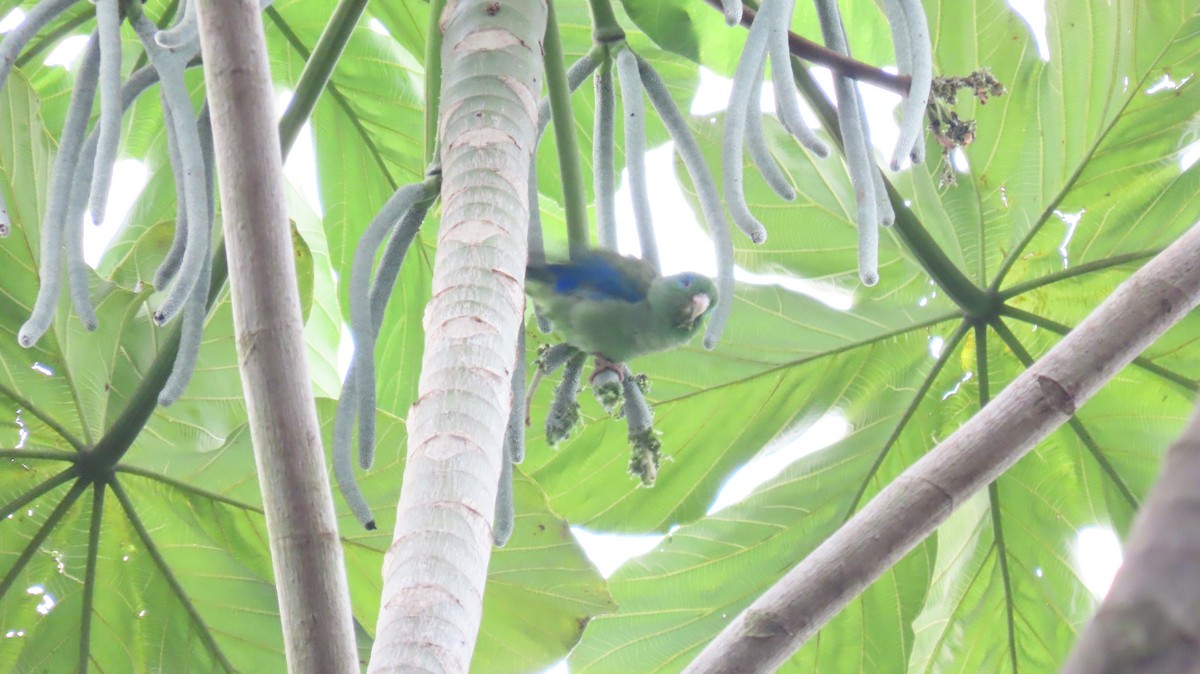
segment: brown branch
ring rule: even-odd
[[[1194,563],[1200,539],[1200,524],[1194,514],[1200,510],[1200,497],[1194,488],[1200,473],[1200,411],[1196,412],[1186,430],[1167,451],[1159,478],[1134,523],[1126,546],[1124,562],[1098,612],[1080,637],[1062,673],[1071,674],[1131,672],[1158,674],[1199,671],[1200,647],[1195,636],[1195,625],[1200,624],[1200,568]]]
[[[792,55],[815,64],[826,66],[838,74],[862,82],[869,83],[901,95],[907,94],[911,80],[910,76],[892,74],[877,67],[842,55],[788,30],[789,51]],[[752,26],[757,12],[748,6],[744,6],[740,24],[746,27]],[[721,12],[721,0],[704,0],[708,4]]]
[[[900,474],[871,501],[724,628],[683,671],[687,674],[706,672],[773,671],[852,600],[944,522],[955,509],[994,480],[1069,418],[1098,390],[1161,335],[1200,303],[1200,225],[1195,226],[1134,274],[1062,340],[949,437]],[[1176,619],[1175,625],[1194,625],[1194,613]],[[1136,665],[1103,671],[1150,671]],[[1195,550],[1179,550],[1181,557]],[[1125,614],[1125,625],[1135,618]]]

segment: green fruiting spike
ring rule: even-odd
[[[629,474],[640,479],[642,486],[653,487],[655,483],[659,466],[661,445],[653,429],[648,429],[636,435],[631,434],[629,439],[633,447],[628,468]]]
[[[554,446],[566,438],[578,423],[580,418],[577,398],[582,372],[586,358],[586,353],[577,352],[568,361],[564,370],[563,379],[555,389],[552,403],[546,418],[546,438],[549,445]]]
[[[535,364],[542,373],[549,374],[563,366],[576,350],[575,348],[568,344],[557,344],[553,345],[543,345],[539,350],[539,356],[535,362]]]
[[[746,148],[752,160],[759,170],[762,177],[775,194],[786,201],[794,201],[796,194],[786,175],[776,162],[767,144],[763,127],[761,105],[760,101],[763,72],[766,62],[764,58],[753,90],[747,101],[737,103],[747,105],[746,132]]]
[[[187,179],[184,194],[176,196],[185,200],[189,226],[184,250],[178,271],[166,297],[152,317],[157,325],[163,325],[174,317],[183,307],[200,278],[208,247],[202,240],[211,237],[211,232],[201,224],[209,222],[206,191],[202,181],[205,173],[196,115],[184,75],[187,62],[184,52],[169,52],[158,45],[153,39],[158,27],[142,13],[141,6],[134,2],[127,7],[132,24],[145,49],[151,65],[158,71],[164,104],[169,111],[182,166]]]
[[[766,230],[750,211],[744,194],[743,173],[743,144],[745,137],[748,111],[746,103],[759,82],[760,67],[767,53],[767,43],[770,31],[770,21],[755,21],[747,32],[745,45],[734,75],[729,107],[726,114],[722,144],[723,183],[725,200],[732,220],[755,244],[762,244],[766,239]]]
[[[929,101],[933,75],[931,41],[925,13],[920,0],[888,0],[884,2],[885,13],[891,26],[897,57],[897,63],[908,67],[900,67],[900,75],[911,75],[909,91],[901,103],[902,114],[897,143],[890,164],[893,171],[900,170],[903,158],[907,155],[915,164],[924,161],[925,145],[922,133],[925,127],[925,112]]]
[[[722,9],[724,14],[727,25],[734,26],[738,24],[741,19],[743,11],[742,0],[721,0]]]
[[[625,399],[624,411],[629,431],[629,439],[632,446],[631,456],[628,468],[630,474],[640,479],[642,484],[647,487],[653,486],[657,476],[661,445],[652,426],[652,412],[643,395],[644,377],[635,377],[629,372],[628,368],[624,368],[622,386]]]
[[[155,273],[154,287],[159,290],[165,289],[174,279],[182,260],[187,241],[188,224],[186,202],[183,196],[188,186],[187,179],[184,171],[169,107],[164,100],[162,104],[168,159],[172,169],[176,198],[176,206],[175,227],[171,246]]]
[[[874,166],[868,130],[861,109],[863,104],[856,82],[850,78],[838,75],[835,79],[835,91],[838,104],[837,108],[847,166],[855,192],[857,210],[856,219],[859,234],[858,251],[859,278],[865,286],[874,286],[878,281],[878,227],[880,220],[875,192],[878,169]],[[816,0],[817,13],[826,45],[832,50],[845,56],[850,55],[843,24],[836,0]]]
[[[200,277],[184,307],[179,350],[171,374],[159,395],[159,404],[167,408],[181,397],[194,372],[202,342],[203,329],[208,310],[207,302],[210,290],[212,270],[211,241],[206,237],[200,241],[205,248],[205,258]],[[215,185],[214,180],[215,162],[210,109],[205,103],[197,122],[201,145],[201,153],[205,168],[204,184],[205,184],[208,221],[201,225],[211,232],[215,210]]]
[[[525,326],[523,321],[518,334],[517,357],[511,381],[512,395],[509,418],[504,437],[505,450],[511,462],[517,464],[523,462],[525,455],[525,445],[524,402],[526,394],[526,360],[525,351],[526,347]]]
[[[610,369],[605,369],[597,372],[591,379],[593,394],[597,401],[610,415],[618,413],[623,397],[620,377],[617,372]]]
[[[154,36],[155,41],[160,47],[174,51],[191,44],[198,40],[199,32],[196,0],[181,0],[182,10],[177,21],[172,27],[158,31]]]
[[[0,43],[0,89],[4,85],[19,54],[32,38],[38,34],[44,27],[76,3],[76,0],[44,0],[28,10],[23,21],[6,33]]]
[[[370,279],[365,298],[352,295],[352,306],[370,319],[369,332],[372,343],[382,324],[387,306],[408,249],[415,238],[431,204],[437,188],[436,180],[427,180],[419,184],[425,187],[416,202],[400,209],[394,201],[400,193],[399,189],[380,212],[387,219],[395,219],[391,235],[384,247],[374,279]],[[356,350],[348,368],[336,411],[332,439],[333,470],[339,489],[358,521],[369,531],[377,527],[355,477],[351,455],[354,421],[361,414],[375,414],[372,400],[366,408],[360,399],[360,380],[369,380],[370,386],[374,387],[373,358],[366,364],[361,351]],[[369,426],[369,443],[364,443],[360,431],[359,466],[365,470],[371,467],[374,457],[374,423]],[[372,370],[371,378],[360,375],[369,366]],[[361,287],[353,292],[363,292]]]
[[[640,244],[642,258],[657,271],[661,269],[651,213],[650,197],[645,159],[646,147],[645,108],[643,97],[643,85],[634,53],[627,47],[617,52],[616,59],[624,118],[625,154],[628,183]]]
[[[646,60],[638,56],[639,70],[646,93],[671,137],[695,189],[707,229],[713,241],[717,264],[717,283],[719,296],[732,299],[734,292],[734,268],[732,239],[716,183],[687,122],[679,110],[660,76]],[[717,345],[732,308],[732,300],[718,305],[710,320],[703,343],[705,348],[711,350]]]
[[[359,408],[358,412],[360,463],[368,465],[373,462],[375,434],[376,386],[375,357],[375,345],[378,329],[374,315],[378,308],[372,306],[370,294],[374,263],[379,248],[387,237],[410,210],[425,197],[431,181],[405,185],[398,189],[367,226],[356,245],[349,289],[351,331],[355,346],[354,362],[357,367]],[[396,268],[388,270],[388,275],[397,273],[403,258],[403,253],[390,261]],[[382,265],[377,273],[385,273]]]
[[[788,28],[791,24],[795,0],[773,2],[766,7],[767,14],[758,19],[768,22],[770,29],[767,39],[767,53],[772,67],[772,84],[775,96],[777,114],[782,125],[803,146],[816,156],[823,158],[829,155],[829,147],[815,135],[803,120],[791,68],[791,58],[788,48]],[[757,95],[747,101],[748,105],[759,106]],[[762,78],[761,70],[758,79]]]
[[[502,463],[497,492],[492,529],[493,542],[496,547],[503,547],[510,538],[515,526],[515,514],[513,472],[513,457],[509,443],[505,442],[501,459]],[[518,421],[517,426],[522,427]]]
[[[100,112],[97,124],[99,131],[97,153],[94,160],[94,176],[90,186],[91,216],[94,224],[99,225],[103,220],[120,140],[122,112],[121,97],[121,64],[122,50],[120,30],[121,18],[118,0],[97,0],[96,5],[96,21],[100,44],[99,85]]]
[[[50,190],[40,233],[41,239],[39,272],[42,280],[30,317],[19,330],[18,341],[25,348],[32,347],[49,328],[54,318],[61,287],[61,274],[64,262],[63,250],[64,236],[73,237],[82,236],[82,232],[65,231],[71,227],[66,221],[70,203],[75,166],[84,140],[89,115],[94,102],[99,70],[99,35],[94,31],[87,43],[70,100],[57,154],[51,175]],[[69,252],[78,248],[79,253],[73,261],[82,265],[81,242],[76,239]],[[77,281],[80,275],[77,271],[75,275]]]

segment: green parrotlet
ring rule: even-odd
[[[622,372],[616,365],[647,354],[669,350],[686,344],[699,331],[704,319],[718,302],[714,281],[703,275],[689,272],[663,277],[647,262],[606,250],[590,250],[566,263],[531,262],[527,267],[526,291],[569,344],[596,357],[598,370],[610,369]]]

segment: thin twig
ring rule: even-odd
[[[789,51],[794,55],[815,64],[828,67],[835,73],[903,95],[909,90],[910,77],[893,74],[876,67],[839,54],[818,44],[789,31],[788,36]],[[748,7],[743,7],[740,24],[748,28],[753,25],[756,12]],[[721,0],[703,0],[708,4],[719,10],[723,9]]]

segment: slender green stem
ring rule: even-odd
[[[79,459],[79,454],[75,453],[49,450],[2,449],[0,449],[0,459],[16,459],[53,460],[73,462]]]
[[[1077,437],[1091,455],[1096,459],[1102,470],[1114,484],[1118,491],[1132,511],[1137,511],[1142,504],[1129,486],[1119,475],[1116,469],[1108,460],[1101,451],[1098,444],[1078,418],[1073,417],[1068,420],[1068,424]]]
[[[978,387],[980,402],[980,409],[984,408],[990,401],[990,392],[989,369],[987,346],[987,324],[981,322],[974,324],[976,357],[976,376],[978,380]]]
[[[1009,569],[1009,562],[1002,521],[999,488],[997,482],[993,481],[988,486],[989,509],[998,564],[1004,589],[1004,596],[1007,636],[1008,654],[1013,674],[1019,674],[1016,643],[1014,610],[1015,600],[1013,592],[1011,573]]]
[[[1194,394],[1200,387],[1200,382],[1190,379],[1157,364],[1143,356],[1139,356],[1132,360],[1133,364],[1164,379],[1179,386],[1188,395]],[[1053,332],[1060,335],[1065,335],[1071,331],[1070,327],[1039,315],[1004,304],[1001,310],[1001,314]]]
[[[1000,292],[1000,299],[1006,301],[1014,297],[1039,288],[1064,280],[1094,272],[1103,270],[1152,257],[1159,253],[1162,249],[1154,249],[1121,255],[1076,266],[1013,286]]]
[[[1105,475],[1113,484],[1133,510],[1137,510],[1139,503],[1132,490],[1102,451],[1099,446],[1075,413],[1066,422]],[[989,323],[1023,365],[1027,368],[1033,365],[1034,359],[1004,321],[998,318]]]
[[[169,378],[180,343],[180,325],[175,325],[169,332],[161,348],[138,387],[115,422],[95,446],[96,460],[115,465],[130,447],[149,419],[157,405],[159,395]],[[305,68],[297,84],[296,93],[280,121],[279,131],[282,148],[290,148],[315,105],[319,96],[312,93],[312,79],[326,82],[337,59],[326,59],[324,67]],[[208,303],[210,311],[226,282],[228,273],[225,246],[223,241],[214,253]],[[296,49],[307,56],[307,52],[279,15],[271,7],[267,11]],[[342,39],[349,40],[350,31],[334,31]],[[340,53],[341,49],[330,45],[328,53]],[[338,98],[333,83],[326,86]],[[382,159],[375,150],[376,157],[382,167]],[[293,107],[302,112],[289,114]],[[370,140],[361,128],[364,139]],[[388,180],[395,186],[389,174]],[[283,153],[286,159],[287,149]]]
[[[94,484],[93,506],[89,536],[85,576],[81,609],[81,620],[79,638],[79,657],[78,672],[87,673],[90,650],[90,640],[93,614],[98,552],[100,541],[104,499],[107,485],[103,481]]]
[[[674,398],[660,399],[657,404],[682,401],[698,395],[711,393],[717,389],[733,387],[813,362],[896,338],[914,331],[920,330],[952,320],[967,318],[960,312],[949,312],[920,322],[839,346],[819,353],[776,364],[770,367],[735,380],[731,380],[703,390],[685,393]]]
[[[594,41],[601,44],[619,42],[625,40],[625,34],[616,18],[609,0],[589,0],[593,23],[593,37]]]
[[[559,164],[564,194],[564,203],[570,253],[573,258],[589,247],[585,186],[583,180],[574,116],[572,112],[563,51],[555,9],[555,2],[551,0],[548,4],[547,23],[544,44],[546,77],[559,160]],[[537,204],[530,204],[530,208],[536,208]]]
[[[956,304],[969,314],[975,316],[987,316],[994,312],[995,301],[986,293],[971,282],[946,255],[921,224],[912,210],[905,205],[902,197],[888,179],[884,178],[889,197],[896,214],[894,229],[922,267]],[[793,57],[792,62],[793,76],[802,94],[817,114],[835,142],[841,148],[841,134],[835,109],[807,70]]]
[[[859,486],[842,519],[843,524],[854,515],[866,492],[885,460],[932,387],[945,365],[957,350],[970,326],[970,322],[964,319],[949,339],[944,343],[942,352],[913,397],[871,466],[858,482]]]
[[[70,480],[78,477],[79,471],[78,466],[73,465],[51,477],[25,492],[0,508],[0,520],[4,519],[29,503]]]
[[[95,445],[94,452],[96,460],[114,466],[133,443],[151,416],[158,403],[158,397],[170,376],[179,347],[182,327],[178,323],[172,327],[162,346],[139,385],[116,420]],[[216,274],[214,269],[212,284],[224,284],[226,274]],[[220,259],[224,260],[224,249],[222,245]]]
[[[1070,176],[1063,182],[1060,188],[1020,242],[1011,250],[1002,262],[990,286],[990,291],[997,291],[1012,268],[1055,213],[1062,202],[1076,185],[1101,145],[1107,140],[1114,127],[1124,118],[1124,113],[1136,98],[1135,93],[1144,90],[1150,77],[1158,77],[1158,70],[1154,68],[1146,68],[1143,76],[1138,83],[1126,87],[1127,95],[1118,105],[1108,124],[1092,136],[1094,140],[1083,156],[1078,161]]]
[[[188,494],[208,500],[225,504],[235,508],[260,514],[264,512],[261,507],[246,503],[215,492],[200,488],[194,485],[141,467],[125,465],[115,467],[115,472],[134,475],[158,482]]]
[[[899,235],[905,245],[935,282],[960,307],[971,316],[984,317],[993,315],[997,304],[993,297],[976,286],[969,279],[945,254],[942,249],[920,222],[914,212],[905,205],[902,197],[890,181],[883,178],[896,215],[893,228]]]
[[[89,483],[83,480],[78,480],[46,519],[34,535],[24,546],[21,553],[13,563],[8,572],[0,582],[0,601],[2,599],[33,556],[37,553],[42,544],[87,487]]]
[[[393,191],[399,185],[391,174],[378,147],[363,125],[349,101],[336,85],[330,82],[325,88],[338,106],[344,111]],[[310,52],[273,5],[264,11],[291,46],[305,59],[309,58]],[[297,91],[307,83],[300,80],[297,84]],[[281,136],[281,141],[287,140],[286,136]],[[331,69],[336,63],[327,64]],[[299,120],[301,122],[306,121],[306,117]],[[300,127],[296,126],[297,134]]]
[[[427,166],[434,163],[438,139],[438,126],[440,117],[441,71],[441,55],[443,36],[440,26],[440,19],[447,0],[430,0],[429,19],[426,37],[424,66],[425,70],[425,162]]]
[[[18,405],[20,409],[27,411],[47,426],[76,450],[81,452],[86,449],[86,444],[54,419],[52,415],[48,414],[16,391],[0,383],[0,395],[9,399]]]
[[[112,481],[110,485],[144,548],[190,618],[193,628],[212,655],[227,672],[237,671],[217,643],[205,620],[200,615],[189,595],[176,577],[171,567],[164,558],[142,522],[132,502],[119,481]]]
[[[999,485],[994,481],[988,485],[989,508],[999,567],[1004,589],[1009,656],[1015,674],[1017,665],[1013,594],[1007,547],[1005,541],[1001,511]],[[990,402],[990,389],[987,341],[987,323],[978,322],[974,326],[977,370],[980,410]]]
[[[299,128],[310,115],[320,94],[325,90],[332,72],[367,5],[367,0],[340,0],[307,60],[292,101],[300,100],[298,104],[289,105],[280,121],[280,126]],[[295,139],[294,135],[288,138],[281,138],[282,152],[286,157]]]

